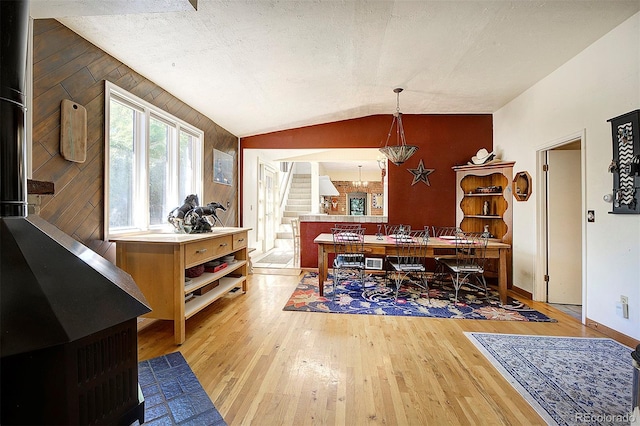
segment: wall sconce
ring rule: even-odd
[[[377,163],[379,167],[381,170],[381,180],[383,180],[386,175],[387,163],[386,159],[379,159],[381,158],[377,159]]]

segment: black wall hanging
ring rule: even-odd
[[[609,213],[620,214],[640,214],[640,110],[636,110],[608,120],[611,124],[613,149],[613,159],[608,170],[613,173],[613,211]]]

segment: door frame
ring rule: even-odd
[[[547,302],[547,290],[544,278],[547,270],[547,250],[548,246],[547,235],[547,203],[546,188],[547,183],[546,174],[542,171],[546,158],[546,152],[577,140],[581,142],[580,154],[581,182],[581,209],[584,214],[581,217],[581,261],[582,315],[582,323],[585,323],[587,315],[586,308],[587,293],[586,252],[586,175],[586,128],[574,133],[550,142],[541,145],[536,148],[536,185],[538,189],[536,199],[536,234],[537,238],[536,251],[536,265],[534,271],[533,300]]]
[[[268,163],[258,159],[258,165],[259,169],[258,176],[258,189],[256,193],[257,199],[258,211],[256,215],[256,224],[257,229],[256,236],[256,241],[263,253],[271,249],[273,242],[269,243],[269,230],[270,222],[272,222],[274,237],[277,233],[277,223],[279,216],[279,208],[278,197],[279,191],[278,170]],[[267,198],[267,173],[273,174],[272,192],[272,197],[271,204]],[[272,207],[270,212],[266,211],[269,204]]]
[[[278,171],[267,163],[264,166],[264,187],[263,185],[265,208],[265,219],[264,223],[265,227],[264,232],[263,247],[263,251],[267,252],[275,247],[274,243],[277,236],[279,215],[279,180]],[[269,192],[268,190],[269,186],[267,183],[269,179],[267,175],[271,175],[271,199],[269,200],[267,196]],[[271,206],[270,210],[267,208]]]

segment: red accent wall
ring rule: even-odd
[[[393,224],[409,224],[414,228],[421,228],[425,225],[455,225],[455,175],[452,166],[466,164],[480,148],[493,149],[492,114],[436,115],[417,115],[403,114],[403,122],[407,143],[419,146],[419,150],[405,163],[399,166],[389,163],[388,170],[388,223]],[[383,148],[393,115],[375,115],[360,118],[293,129],[241,138],[240,143],[241,156],[244,149],[273,149],[340,148]],[[310,223],[302,222],[301,227],[301,267],[317,267],[317,247],[312,241],[318,233],[330,231],[331,223]],[[429,175],[430,187],[420,181],[412,186],[413,176],[407,169],[416,168],[421,158],[425,168],[436,170]],[[374,233],[376,228],[367,226],[368,231]]]
[[[337,223],[345,223],[343,222],[301,222],[300,231],[300,264],[302,268],[317,268],[318,264],[318,256],[317,245],[313,241],[320,233],[331,233],[331,228]],[[375,234],[377,231],[377,224],[371,223],[364,223],[363,226],[366,229],[365,234]],[[330,255],[329,263],[332,261],[332,255]],[[384,226],[381,231],[384,232]]]

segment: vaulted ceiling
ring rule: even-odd
[[[239,137],[375,114],[392,114],[397,107],[393,87],[403,87],[399,106],[403,113],[493,113],[635,13],[640,10],[639,0],[495,1],[421,1],[197,0],[197,11],[190,5],[196,0],[32,0],[31,7],[33,18],[52,17],[170,92]]]

